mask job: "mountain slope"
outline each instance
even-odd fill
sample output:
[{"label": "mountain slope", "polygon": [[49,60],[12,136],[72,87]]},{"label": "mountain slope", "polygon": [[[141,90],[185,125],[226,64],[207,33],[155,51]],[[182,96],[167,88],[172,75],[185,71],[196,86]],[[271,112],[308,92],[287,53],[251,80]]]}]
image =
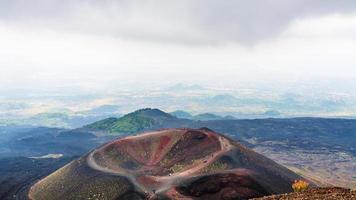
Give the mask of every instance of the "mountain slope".
[{"label": "mountain slope", "polygon": [[192,118],[195,120],[206,121],[215,120],[219,120],[223,119],[223,117],[210,113],[204,113],[196,115]]},{"label": "mountain slope", "polygon": [[88,125],[83,128],[95,131],[106,131],[112,133],[133,133],[137,132],[153,127],[154,125],[163,124],[164,121],[169,120],[175,119],[176,118],[158,109],[153,109],[148,108],[144,109],[141,109],[123,116],[124,117],[118,118],[108,118]]},{"label": "mountain slope", "polygon": [[177,110],[175,111],[170,113],[171,115],[176,117],[179,118],[188,119],[192,119],[193,117],[191,114],[185,111],[181,110]]},{"label": "mountain slope", "polygon": [[[354,170],[354,158],[356,154],[356,120],[347,119],[307,118],[273,119],[259,119],[219,120],[199,121],[169,117],[154,109],[145,109],[148,110],[155,110],[153,113],[161,113],[160,120],[156,120],[151,124],[142,127],[135,125],[137,132],[147,131],[173,127],[178,128],[188,127],[193,128],[207,127],[236,139],[258,152],[263,154],[294,171],[308,178],[319,182],[323,185],[332,185],[349,188],[356,188],[356,176],[350,176]],[[129,135],[136,132],[125,133],[111,132],[106,126],[103,132],[98,132],[98,129],[87,129],[82,131],[88,131],[96,135],[105,136],[111,135],[113,137]],[[151,116],[150,119],[154,120]]]},{"label": "mountain slope", "polygon": [[90,199],[94,198],[105,199],[217,199],[244,199],[282,193],[290,192],[292,182],[300,177],[286,168],[263,156],[258,154],[236,142],[229,139],[206,128],[200,129],[167,129],[159,131],[150,132],[140,135],[115,140],[74,161],[38,182],[31,187],[29,194],[30,199],[46,200],[67,199]]}]

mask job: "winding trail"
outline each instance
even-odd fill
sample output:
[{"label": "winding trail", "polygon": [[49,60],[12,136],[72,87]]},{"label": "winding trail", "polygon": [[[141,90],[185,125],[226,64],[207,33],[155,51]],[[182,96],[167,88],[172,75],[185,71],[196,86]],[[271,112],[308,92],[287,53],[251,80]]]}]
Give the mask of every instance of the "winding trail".
[{"label": "winding trail", "polygon": [[[195,174],[198,174],[201,170],[209,165],[215,161],[218,156],[224,154],[229,151],[233,148],[229,140],[228,140],[222,136],[214,134],[208,131],[204,131],[203,133],[208,136],[214,137],[218,137],[220,148],[221,149],[217,151],[208,156],[208,158],[203,162],[195,166],[184,171],[164,176],[145,176],[159,183],[157,187],[153,190],[156,192],[161,192],[166,190],[173,186],[177,183],[191,177]],[[94,154],[112,143],[108,143],[100,148],[91,152],[87,157],[87,163],[89,167],[96,170],[118,176],[122,176],[127,178],[138,188],[143,191],[148,192],[150,196],[154,196],[153,192],[143,185],[137,181],[137,176],[130,172],[125,170],[126,169],[115,170],[105,167],[99,165],[94,158]],[[145,133],[141,135],[137,136],[132,136],[121,139],[122,140],[126,139],[130,139],[147,138],[156,134],[161,134],[162,131],[153,132]],[[181,129],[175,129],[178,130],[183,130]]]},{"label": "winding trail", "polygon": [[175,199],[226,199],[225,197],[232,199],[242,198],[246,199],[268,195],[290,192],[293,181],[302,178],[286,168],[263,156],[258,154],[226,137],[206,128],[196,129],[181,128],[179,129],[165,129],[115,140],[92,151],[36,183],[32,186],[28,198],[35,197],[39,199],[52,199],[61,200],[67,194],[72,194],[76,197],[93,197],[92,195],[103,195],[109,199],[123,198],[127,195],[137,195],[143,198],[152,200],[164,197]]}]

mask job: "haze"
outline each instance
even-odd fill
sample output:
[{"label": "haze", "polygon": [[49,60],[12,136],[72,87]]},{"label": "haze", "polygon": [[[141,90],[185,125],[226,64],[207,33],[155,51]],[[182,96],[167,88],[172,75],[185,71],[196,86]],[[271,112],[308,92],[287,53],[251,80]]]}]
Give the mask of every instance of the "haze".
[{"label": "haze", "polygon": [[263,90],[272,94],[277,91],[284,93],[289,92],[308,95],[316,91],[334,95],[345,102],[355,95],[356,87],[356,56],[356,3],[352,0],[312,0],[260,0],[244,1],[240,0],[216,1],[212,0],[142,1],[137,0],[103,1],[36,0],[32,1],[18,0],[0,0],[0,91],[3,98],[11,99],[20,94],[26,96],[36,93],[74,95],[97,92],[114,92],[118,89],[133,91],[156,88],[163,89],[178,83],[191,85],[196,84],[212,88],[239,90],[250,89]]}]

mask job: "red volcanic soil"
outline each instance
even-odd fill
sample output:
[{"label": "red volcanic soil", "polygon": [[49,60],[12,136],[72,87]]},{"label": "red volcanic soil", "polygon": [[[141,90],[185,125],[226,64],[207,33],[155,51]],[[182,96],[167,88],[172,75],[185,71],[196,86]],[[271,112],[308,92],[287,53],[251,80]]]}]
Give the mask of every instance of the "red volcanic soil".
[{"label": "red volcanic soil", "polygon": [[169,129],[145,133],[137,136],[128,137],[111,142],[91,152],[87,155],[71,163],[32,186],[29,193],[29,198],[34,199],[96,199],[216,199],[244,199],[282,193],[290,192],[293,181],[300,178],[299,176],[269,159],[229,139],[206,128],[200,129]]},{"label": "red volcanic soil", "polygon": [[355,200],[356,198],[356,190],[351,191],[353,190],[343,188],[339,188],[335,187],[337,188],[315,188],[302,192],[288,193],[290,194],[274,195],[260,198],[256,198],[253,200],[307,200]]}]

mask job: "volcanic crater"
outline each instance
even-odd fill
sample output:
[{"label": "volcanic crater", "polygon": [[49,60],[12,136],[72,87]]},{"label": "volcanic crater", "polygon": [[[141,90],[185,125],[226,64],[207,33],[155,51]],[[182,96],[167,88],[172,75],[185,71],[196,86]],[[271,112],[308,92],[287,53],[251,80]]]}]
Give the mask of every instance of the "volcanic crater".
[{"label": "volcanic crater", "polygon": [[300,177],[286,168],[224,136],[206,128],[199,129],[167,129],[145,133],[116,140],[106,144],[67,165],[50,175],[34,184],[29,190],[29,199],[148,199],[245,199],[273,194],[290,192],[292,182]]}]

